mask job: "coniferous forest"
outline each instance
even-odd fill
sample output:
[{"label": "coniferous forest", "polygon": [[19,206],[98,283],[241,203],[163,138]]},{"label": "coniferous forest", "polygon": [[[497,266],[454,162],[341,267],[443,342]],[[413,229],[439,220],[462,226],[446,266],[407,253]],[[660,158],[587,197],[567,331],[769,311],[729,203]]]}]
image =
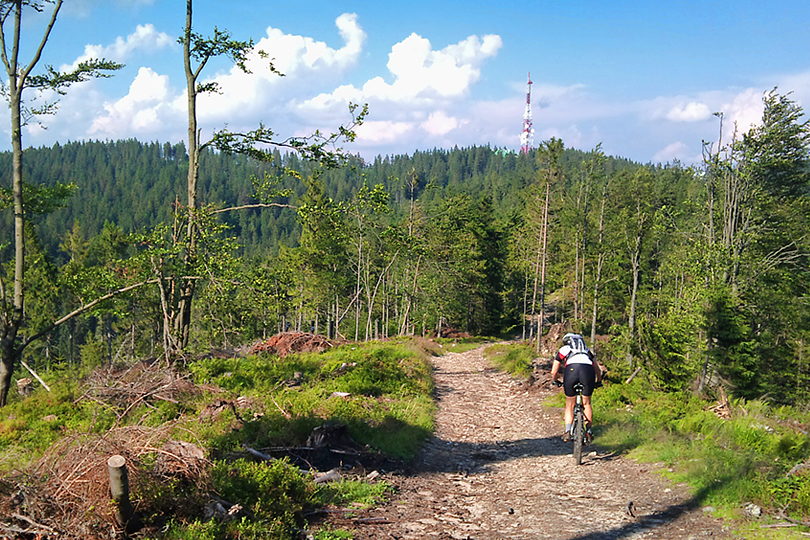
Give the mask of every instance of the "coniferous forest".
[{"label": "coniferous forest", "polygon": [[[287,153],[263,161],[224,152],[204,151],[200,160],[199,198],[209,204],[198,256],[197,302],[192,315],[190,350],[236,346],[291,328],[359,340],[454,331],[530,339],[557,322],[599,339],[601,357],[617,373],[640,371],[662,389],[685,389],[723,381],[738,396],[792,403],[806,401],[810,372],[807,360],[808,320],[808,126],[789,97],[773,92],[765,95],[764,124],[721,148],[707,142],[703,166],[645,165],[604,155],[599,148],[586,152],[564,148],[563,141],[549,140],[527,156],[487,147],[459,148],[377,158],[371,164],[353,157],[342,167],[327,170]],[[26,175],[35,186],[71,185],[61,207],[38,214],[29,224],[28,314],[31,331],[106,291],[156,277],[155,257],[171,257],[170,228],[176,225],[189,161],[184,144],[125,142],[78,142],[26,151]],[[96,342],[111,356],[126,342],[141,355],[160,355],[164,337],[159,286],[150,285],[100,304],[87,316],[69,321],[26,350],[32,364],[78,361],[81,348]],[[238,208],[257,205],[263,197],[273,199],[270,207]],[[0,163],[8,173],[12,157],[5,153]],[[4,213],[3,229],[11,231],[10,214]]]}]

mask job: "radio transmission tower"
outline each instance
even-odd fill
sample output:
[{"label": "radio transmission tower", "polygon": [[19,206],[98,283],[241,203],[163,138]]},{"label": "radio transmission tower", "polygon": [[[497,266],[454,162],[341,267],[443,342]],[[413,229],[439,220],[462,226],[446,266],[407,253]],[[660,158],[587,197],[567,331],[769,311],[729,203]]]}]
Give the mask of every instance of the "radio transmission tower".
[{"label": "radio transmission tower", "polygon": [[523,117],[523,128],[520,137],[521,146],[520,151],[521,154],[526,154],[531,151],[533,144],[534,129],[532,123],[531,98],[531,85],[533,84],[529,72],[528,77],[525,111]]}]

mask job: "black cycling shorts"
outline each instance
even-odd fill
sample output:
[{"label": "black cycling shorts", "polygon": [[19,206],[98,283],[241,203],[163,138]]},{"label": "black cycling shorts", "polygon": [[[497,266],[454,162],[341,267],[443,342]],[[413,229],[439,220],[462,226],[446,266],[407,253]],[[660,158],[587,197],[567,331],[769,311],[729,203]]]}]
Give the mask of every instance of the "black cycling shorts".
[{"label": "black cycling shorts", "polygon": [[582,396],[591,396],[593,392],[595,383],[595,370],[593,364],[572,363],[574,364],[568,364],[565,368],[563,382],[565,395],[569,397],[573,397],[577,394],[574,390],[574,386],[576,382],[581,382],[583,386]]}]

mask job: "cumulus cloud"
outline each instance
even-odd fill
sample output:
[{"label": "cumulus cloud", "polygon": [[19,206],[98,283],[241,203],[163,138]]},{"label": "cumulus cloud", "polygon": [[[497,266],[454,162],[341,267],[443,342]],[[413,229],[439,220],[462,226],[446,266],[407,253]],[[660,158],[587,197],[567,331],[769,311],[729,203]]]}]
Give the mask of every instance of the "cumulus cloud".
[{"label": "cumulus cloud", "polygon": [[153,52],[164,48],[173,46],[175,40],[167,34],[159,31],[151,24],[137,25],[134,32],[125,38],[120,36],[111,44],[106,46],[95,44],[85,45],[83,54],[74,61],[72,65],[63,67],[64,70],[76,67],[80,62],[95,58],[98,59],[102,58],[120,62],[126,61],[137,52]]},{"label": "cumulus cloud", "polygon": [[666,114],[666,118],[675,122],[690,122],[701,121],[709,118],[712,112],[705,103],[692,101],[690,102],[673,108]]},{"label": "cumulus cloud", "polygon": [[751,129],[753,126],[761,124],[763,109],[764,111],[763,96],[763,91],[754,89],[747,89],[730,98],[730,99],[719,107],[718,111],[723,112],[725,125],[736,127],[739,134],[744,133]]},{"label": "cumulus cloud", "polygon": [[[304,91],[319,78],[326,81],[337,80],[341,73],[356,63],[362,50],[366,35],[358,23],[356,14],[345,13],[336,18],[335,24],[343,41],[343,47],[333,48],[322,41],[299,35],[286,34],[279,29],[268,27],[264,38],[258,41],[246,64],[251,73],[246,73],[234,65],[228,72],[214,75],[207,82],[217,82],[221,93],[201,95],[200,110],[204,121],[215,122],[229,121],[267,111],[268,107],[287,102],[300,92]],[[281,77],[270,69],[268,61],[258,51],[266,52],[274,67],[285,76]]]},{"label": "cumulus cloud", "polygon": [[386,119],[370,121],[358,130],[357,143],[361,146],[381,145],[398,142],[418,148],[428,145],[440,146],[441,138],[452,132],[454,138],[469,139],[470,133],[480,138],[482,134],[471,132],[469,104],[465,102],[474,83],[480,79],[482,62],[497,54],[503,43],[498,35],[471,36],[437,51],[428,39],[413,33],[391,47],[387,64],[388,76],[373,77],[360,86],[344,84],[306,99],[293,101],[297,113],[303,117],[311,118],[317,116],[335,118],[344,111],[349,102],[370,104],[372,116]]},{"label": "cumulus cloud", "polygon": [[438,136],[442,136],[458,128],[464,122],[454,117],[449,116],[443,111],[437,111],[430,114],[428,118],[419,125],[426,132],[431,135]]},{"label": "cumulus cloud", "polygon": [[91,135],[115,138],[131,136],[135,134],[147,134],[159,131],[168,123],[182,118],[177,109],[172,110],[169,77],[154,72],[151,68],[141,67],[131,85],[127,95],[116,101],[104,104],[104,114],[94,120],[89,131]]},{"label": "cumulus cloud", "polygon": [[357,129],[357,140],[360,145],[383,145],[392,143],[397,141],[414,130],[415,124],[411,122],[383,121],[367,121]]},{"label": "cumulus cloud", "polygon": [[463,97],[480,77],[480,67],[484,60],[495,55],[503,44],[499,35],[472,36],[439,50],[433,50],[429,40],[413,33],[393,46],[388,58],[387,67],[393,81],[389,83],[381,75],[370,79],[359,88],[352,85],[343,85],[328,93],[323,93],[301,103],[302,108],[324,109],[344,105],[347,101],[396,103],[401,106],[418,107]]},{"label": "cumulus cloud", "polygon": [[690,152],[690,148],[684,143],[680,141],[676,141],[667,145],[663,148],[655,153],[653,157],[653,161],[660,162],[671,162],[677,160],[682,161],[687,157]]}]

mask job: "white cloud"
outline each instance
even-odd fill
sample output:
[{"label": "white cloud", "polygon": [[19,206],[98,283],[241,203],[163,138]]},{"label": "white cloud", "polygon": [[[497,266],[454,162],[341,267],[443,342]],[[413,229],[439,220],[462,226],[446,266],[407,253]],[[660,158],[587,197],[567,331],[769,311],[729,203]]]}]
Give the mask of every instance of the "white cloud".
[{"label": "white cloud", "polygon": [[357,143],[364,146],[371,145],[380,145],[389,144],[397,141],[414,130],[415,124],[411,122],[379,121],[367,121],[357,129]]},{"label": "white cloud", "polygon": [[437,111],[430,114],[428,118],[419,125],[426,132],[431,135],[438,136],[442,136],[458,128],[463,122],[457,118],[449,116],[443,111]]},{"label": "white cloud", "polygon": [[81,62],[90,59],[105,59],[122,62],[130,58],[134,53],[142,51],[153,52],[164,48],[173,46],[175,42],[174,38],[165,33],[157,31],[153,24],[137,25],[134,32],[125,38],[119,36],[112,44],[105,46],[94,44],[85,45],[83,54],[75,60],[71,66],[63,66],[63,70],[74,68]]},{"label": "white cloud", "polygon": [[763,91],[755,89],[747,89],[730,98],[727,102],[722,104],[717,110],[724,113],[724,122],[729,136],[736,127],[738,135],[742,135],[756,125],[761,124],[763,109],[764,111],[763,98]]},{"label": "white cloud", "polygon": [[352,85],[343,85],[328,93],[323,93],[301,103],[302,108],[324,109],[344,105],[347,101],[362,102],[386,102],[415,108],[464,97],[480,76],[480,67],[484,60],[496,54],[503,44],[499,35],[487,35],[482,38],[474,35],[440,50],[433,50],[429,40],[413,33],[393,46],[389,55],[387,67],[394,81],[389,83],[381,76],[373,77],[359,88]]},{"label": "white cloud", "polygon": [[690,148],[680,140],[669,144],[654,154],[653,161],[658,162],[671,162],[677,159],[682,161],[687,157],[690,152]]},{"label": "white cloud", "polygon": [[[335,23],[344,42],[343,47],[334,50],[324,42],[300,35],[286,34],[280,29],[268,27],[266,36],[256,44],[256,49],[266,51],[277,69],[287,76],[292,77],[302,71],[317,71],[325,69],[345,69],[356,62],[367,36],[357,21],[357,15],[353,13],[345,13],[336,18]],[[251,69],[260,68],[261,60],[250,63]]]},{"label": "white cloud", "polygon": [[115,102],[103,104],[104,114],[94,120],[89,131],[90,135],[114,138],[157,132],[168,124],[178,119],[178,110],[169,105],[170,91],[168,77],[154,72],[151,68],[142,67],[130,86],[128,94]]},{"label": "white cloud", "polygon": [[675,122],[692,122],[701,121],[709,118],[712,112],[705,103],[692,101],[688,103],[674,107],[666,114],[666,118]]},{"label": "white cloud", "polygon": [[[320,79],[325,81],[334,80],[346,69],[355,64],[361,52],[366,35],[358,23],[356,14],[345,13],[336,18],[335,23],[344,42],[341,48],[331,48],[324,42],[303,36],[287,34],[278,29],[267,27],[267,36],[258,41],[246,64],[251,73],[245,73],[235,65],[226,73],[215,75],[207,81],[219,84],[220,93],[201,96],[199,109],[202,121],[213,123],[231,122],[257,115],[266,115],[269,111],[284,105],[295,96],[310,89]],[[268,60],[262,58],[258,51],[266,52],[274,67],[285,76],[281,77],[269,68]]]}]

